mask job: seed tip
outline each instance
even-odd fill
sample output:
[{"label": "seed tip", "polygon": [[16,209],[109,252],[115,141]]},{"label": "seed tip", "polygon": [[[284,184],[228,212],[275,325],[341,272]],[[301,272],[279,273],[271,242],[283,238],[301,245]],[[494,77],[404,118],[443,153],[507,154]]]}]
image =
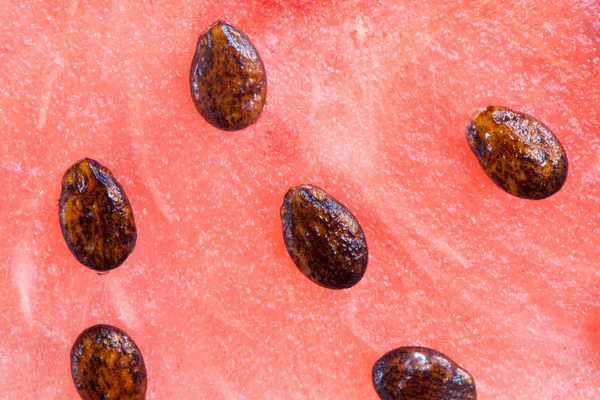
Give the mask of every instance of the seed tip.
[{"label": "seed tip", "polygon": [[470,120],[472,121],[476,119],[481,113],[487,110],[487,108],[476,108],[471,114]]}]

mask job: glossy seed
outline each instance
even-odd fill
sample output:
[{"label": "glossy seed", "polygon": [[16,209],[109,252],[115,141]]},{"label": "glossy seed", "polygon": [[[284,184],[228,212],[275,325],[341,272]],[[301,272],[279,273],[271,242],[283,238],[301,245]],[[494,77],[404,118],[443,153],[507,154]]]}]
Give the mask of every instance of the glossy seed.
[{"label": "glossy seed", "polygon": [[474,379],[471,375],[443,354],[435,350],[423,347],[401,347],[387,353],[376,362],[373,368],[372,375],[373,384],[381,400],[475,400],[477,397]]},{"label": "glossy seed", "polygon": [[219,21],[214,24],[199,37],[190,75],[190,86],[195,106],[208,123],[222,130],[233,131],[244,129],[258,120],[266,99],[267,89],[267,80],[264,65],[256,49],[245,35],[239,30],[226,22]]},{"label": "glossy seed", "polygon": [[121,265],[133,250],[136,242],[137,233],[132,208],[128,199],[122,188],[109,170],[96,161],[89,159],[84,159],[71,167],[64,175],[62,181],[62,190],[59,202],[59,218],[62,232],[69,249],[79,262],[96,271],[108,271]]},{"label": "glossy seed", "polygon": [[330,196],[323,189],[310,185],[303,185],[292,188],[286,193],[280,213],[282,221],[285,246],[294,263],[304,275],[314,282],[324,287],[334,289],[343,289],[351,287],[358,283],[366,271],[368,259],[367,243],[361,227],[355,217],[346,207]]},{"label": "glossy seed", "polygon": [[547,198],[562,188],[567,177],[568,167],[567,155],[559,140],[544,124],[529,115],[503,107],[491,106],[474,114],[467,126],[467,135],[468,143],[486,174],[500,187],[507,192],[518,197],[535,200]]},{"label": "glossy seed", "polygon": [[70,355],[72,376],[80,397],[85,400],[102,400],[109,399],[132,400],[145,400],[147,385],[147,372],[140,350],[131,338],[122,330],[108,325],[97,325],[87,329],[80,334],[73,345]]}]

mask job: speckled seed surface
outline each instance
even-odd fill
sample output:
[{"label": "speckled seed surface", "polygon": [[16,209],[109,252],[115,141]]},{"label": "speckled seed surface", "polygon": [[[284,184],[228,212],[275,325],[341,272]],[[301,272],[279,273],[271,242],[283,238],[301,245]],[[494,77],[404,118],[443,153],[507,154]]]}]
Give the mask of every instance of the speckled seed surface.
[{"label": "speckled seed surface", "polygon": [[366,271],[368,259],[368,252],[366,240],[362,229],[355,217],[347,208],[329,195],[323,189],[310,185],[302,185],[290,189],[286,194],[280,211],[283,228],[284,241],[288,252],[294,262],[301,272],[312,281],[327,288],[336,289],[343,289],[351,287],[358,283]]},{"label": "speckled seed surface", "polygon": [[196,107],[202,116],[212,125],[222,130],[233,131],[244,129],[258,120],[266,99],[267,89],[267,79],[264,65],[259,54],[256,49],[244,33],[226,22],[218,21],[199,37],[196,51],[192,64],[190,76],[190,85],[193,99]]},{"label": "speckled seed surface", "polygon": [[509,193],[518,197],[535,200],[547,198],[561,189],[567,177],[568,167],[567,155],[558,138],[541,122],[530,115],[499,106],[491,106],[474,114],[467,126],[467,137],[469,145],[486,174],[500,187]]},{"label": "speckled seed surface", "polygon": [[382,400],[475,400],[477,397],[474,379],[469,373],[443,354],[433,349],[422,347],[401,347],[388,352],[375,363],[372,373],[372,377],[376,392]]},{"label": "speckled seed surface", "polygon": [[107,325],[95,325],[82,332],[76,340],[71,350],[71,369],[74,382],[80,396],[85,400],[103,400],[108,399],[131,400],[141,400],[145,399],[147,387],[147,372],[140,350],[131,338],[121,329]]},{"label": "speckled seed surface", "polygon": [[89,159],[85,159],[73,165],[64,175],[62,181],[62,190],[59,202],[59,218],[63,236],[72,254],[84,265],[96,271],[108,271],[121,265],[133,250],[136,242],[137,232],[131,205],[123,189],[109,170],[96,161]]}]

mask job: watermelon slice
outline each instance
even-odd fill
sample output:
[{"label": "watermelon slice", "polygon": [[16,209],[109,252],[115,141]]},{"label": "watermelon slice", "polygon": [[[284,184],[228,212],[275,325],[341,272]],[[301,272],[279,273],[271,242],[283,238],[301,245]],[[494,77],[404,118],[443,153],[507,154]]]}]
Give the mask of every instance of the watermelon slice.
[{"label": "watermelon slice", "polygon": [[[148,368],[148,399],[376,399],[370,372],[377,358],[399,346],[426,346],[444,353],[474,375],[480,399],[600,399],[600,17],[600,4],[595,0],[521,1],[374,0],[366,1],[265,0],[205,2],[193,1],[3,0],[0,6],[0,153],[2,200],[0,211],[0,305],[0,399],[77,399],[70,373],[69,351],[78,333],[95,324],[111,324],[133,335]],[[465,128],[472,111],[495,103],[533,115],[552,129],[566,149],[570,164],[566,186],[547,200],[529,201],[507,195],[486,176],[466,143]],[[363,279],[350,290],[334,291],[317,286],[299,272],[285,250],[279,211],[283,197],[290,187],[307,183],[321,187],[351,210],[362,225],[369,247],[369,265]],[[61,178],[67,167],[88,156],[109,168],[132,201],[138,232],[136,248],[123,265],[102,277],[77,262],[63,241],[57,215]],[[222,132],[208,124],[197,112],[189,92],[189,71],[198,35],[217,20],[228,21],[248,35],[264,61],[270,89],[259,122],[239,132]]]}]

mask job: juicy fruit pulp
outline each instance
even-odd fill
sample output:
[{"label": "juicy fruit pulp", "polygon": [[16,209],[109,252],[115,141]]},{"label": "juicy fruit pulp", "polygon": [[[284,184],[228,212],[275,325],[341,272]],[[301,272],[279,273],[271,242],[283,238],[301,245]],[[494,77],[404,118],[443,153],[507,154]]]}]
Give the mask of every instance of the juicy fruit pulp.
[{"label": "juicy fruit pulp", "polygon": [[474,114],[467,127],[467,137],[469,145],[485,172],[496,184],[507,192],[518,197],[535,200],[547,198],[561,189],[567,179],[568,165],[567,156],[561,143],[547,127],[532,116],[503,107],[491,106]]},{"label": "juicy fruit pulp", "polygon": [[474,379],[471,375],[443,354],[433,349],[421,347],[402,347],[393,350],[384,355],[375,363],[372,373],[373,382],[376,392],[382,400],[476,400],[477,396]]},{"label": "juicy fruit pulp", "polygon": [[107,325],[97,325],[84,330],[76,340],[71,350],[71,369],[74,382],[79,394],[83,400],[100,400],[109,399],[132,400],[145,400],[147,385],[147,374],[145,364],[139,348],[125,332],[118,328]]},{"label": "juicy fruit pulp", "polygon": [[228,23],[219,21],[202,34],[198,40],[196,52],[193,59],[190,77],[190,86],[195,106],[208,123],[220,129],[228,131],[234,131],[246,128],[258,120],[266,99],[267,91],[267,81],[265,69],[259,54],[247,37],[239,30]]},{"label": "juicy fruit pulp", "polygon": [[[142,348],[149,375],[149,393],[157,400],[269,399],[377,399],[369,373],[376,359],[399,343],[413,343],[443,350],[474,375],[481,399],[600,399],[600,359],[600,247],[600,175],[598,171],[600,112],[597,18],[600,2],[580,0],[510,2],[437,0],[325,1],[300,0],[199,2],[194,0],[65,1],[39,0],[34,8],[21,0],[1,0],[0,22],[0,161],[3,192],[0,213],[0,302],[5,323],[0,324],[0,396],[12,399],[77,399],[67,356],[74,339],[85,327],[104,322],[129,329]],[[568,183],[555,195],[542,202],[523,201],[497,188],[480,167],[464,136],[471,110],[490,104],[502,104],[530,113],[556,131],[570,158]],[[84,154],[110,167],[132,201],[138,233],[135,255],[102,279],[77,264],[64,242],[56,215],[62,174]],[[298,272],[284,246],[278,211],[286,190],[304,181],[324,188],[355,214],[368,240],[369,266],[364,278],[349,291],[324,290]],[[267,66],[269,98],[258,123],[234,134],[222,133],[202,119],[190,98],[189,69],[199,34],[219,18],[229,21],[247,33]]]},{"label": "juicy fruit pulp", "polygon": [[366,271],[368,259],[367,243],[361,227],[356,219],[346,207],[330,196],[323,189],[310,185],[302,185],[290,189],[286,194],[280,211],[285,245],[289,254],[300,271],[312,281],[324,287],[332,289],[344,289],[352,287],[358,283]]},{"label": "juicy fruit pulp", "polygon": [[125,193],[120,185],[109,170],[96,161],[89,159],[84,159],[71,167],[64,175],[62,182],[62,190],[59,202],[59,218],[63,236],[72,254],[84,265],[96,271],[109,271],[121,265],[134,249],[137,237],[137,232],[131,205]]}]

